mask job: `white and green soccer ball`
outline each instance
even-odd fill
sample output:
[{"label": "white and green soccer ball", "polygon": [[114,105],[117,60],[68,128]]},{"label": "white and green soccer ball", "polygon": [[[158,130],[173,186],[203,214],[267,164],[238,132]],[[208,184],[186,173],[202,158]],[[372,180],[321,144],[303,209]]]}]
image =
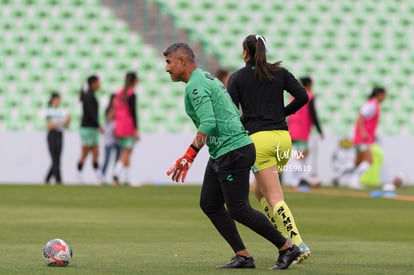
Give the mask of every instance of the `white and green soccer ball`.
[{"label": "white and green soccer ball", "polygon": [[71,261],[73,256],[71,246],[65,241],[61,239],[53,239],[46,243],[46,244],[43,248],[42,252],[42,256],[44,261],[48,266],[57,267],[64,267],[68,265]]}]

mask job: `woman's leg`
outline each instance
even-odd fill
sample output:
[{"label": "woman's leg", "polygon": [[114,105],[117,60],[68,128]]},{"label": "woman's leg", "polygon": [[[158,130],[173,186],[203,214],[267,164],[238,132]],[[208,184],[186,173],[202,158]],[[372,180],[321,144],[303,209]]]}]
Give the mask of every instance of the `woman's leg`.
[{"label": "woman's leg", "polygon": [[121,160],[123,165],[124,175],[124,183],[125,185],[129,185],[130,183],[129,175],[130,159],[132,152],[132,148],[125,148],[122,153]]},{"label": "woman's leg", "polygon": [[130,163],[130,157],[132,153],[132,148],[124,148],[120,157],[121,162],[122,162],[125,167],[129,167]]},{"label": "woman's leg", "polygon": [[57,184],[61,183],[60,166],[60,157],[62,149],[62,132],[52,131],[49,134],[49,149],[51,154],[52,162],[51,174],[54,175]]},{"label": "woman's leg", "polygon": [[294,173],[291,168],[290,171],[287,171],[287,178],[289,175],[291,179],[290,185],[293,187],[299,187],[300,184],[307,183],[306,179],[309,174],[303,169],[299,169],[299,167],[304,168],[307,164],[308,157],[309,153],[308,146],[308,141],[298,140],[294,140],[292,143],[291,153],[292,152],[288,165],[297,168]]},{"label": "woman's leg", "polygon": [[98,162],[99,158],[99,147],[98,145],[94,145],[92,148],[92,161],[93,167],[95,170],[99,168]]},{"label": "woman's leg", "polygon": [[51,164],[51,165],[46,176],[45,180],[45,184],[50,184],[50,182],[53,172],[53,164]]},{"label": "woman's leg", "polygon": [[53,168],[57,184],[61,184],[62,182],[60,167],[60,161],[62,149],[63,141],[63,137],[61,132],[57,132],[59,133],[56,133],[55,139],[53,159]]},{"label": "woman's leg", "polygon": [[121,146],[119,144],[115,144],[113,147],[115,150],[115,163],[119,160],[122,150]]},{"label": "woman's leg", "polygon": [[282,188],[279,179],[278,171],[276,166],[272,166],[261,170],[254,174],[255,178],[255,187],[254,187],[257,191],[255,192],[256,198],[260,201],[264,197],[267,201],[272,207],[277,203],[284,200],[284,196]]},{"label": "woman's leg", "polygon": [[255,166],[255,186],[254,188],[256,197],[272,223],[277,230],[281,233],[283,237],[288,238],[296,245],[300,247],[303,252],[304,259],[310,255],[310,250],[303,241],[301,237],[292,214],[287,204],[284,200],[284,196],[279,177],[279,172],[282,171],[290,157],[292,145],[289,133],[286,131],[271,131],[267,132],[263,132],[258,135],[252,136],[256,146],[257,154]]},{"label": "woman's leg", "polygon": [[114,185],[116,186],[120,184],[119,179],[120,181],[121,172],[124,176],[124,180],[123,178],[125,184],[129,184],[129,173],[130,157],[132,153],[132,148],[130,148],[126,147],[122,149],[122,152],[115,166],[114,173]]},{"label": "woman's leg", "polygon": [[372,165],[373,159],[372,152],[370,148],[369,149],[362,152],[361,153],[361,157],[362,161],[366,161],[370,165]]},{"label": "woman's leg", "polygon": [[[263,209],[269,219],[277,230],[281,233],[283,237],[288,238],[288,235],[286,231],[274,215],[273,209],[277,203],[284,200],[284,195],[280,185],[280,180],[279,185],[275,184],[271,184],[274,180],[273,176],[274,177],[278,177],[278,175],[275,167],[273,166],[263,170],[259,172],[255,173],[255,177],[253,185],[253,190],[256,197]],[[259,179],[256,178],[259,173]],[[266,183],[270,183],[270,184],[263,184]]]},{"label": "woman's leg", "polygon": [[367,147],[359,151],[357,151],[356,159],[355,161],[356,167],[352,175],[350,180],[349,187],[355,189],[363,189],[363,187],[360,183],[359,180],[362,175],[369,169],[372,164],[372,153],[369,145],[362,145]]},{"label": "woman's leg", "polygon": [[249,201],[249,178],[250,168],[254,161],[255,157],[254,145],[250,146],[246,146],[227,154],[224,158],[220,160],[219,166],[219,179],[224,197],[230,216],[237,221],[248,227],[260,235],[268,240],[281,250],[290,246],[290,245],[274,227],[264,215],[251,207]]},{"label": "woman's leg", "polygon": [[284,200],[284,195],[280,183],[276,166],[274,166],[262,170],[256,173],[255,176],[256,182],[264,197],[259,201],[265,208],[268,206],[269,211],[268,215],[274,223],[283,236],[290,238],[294,244],[300,246],[303,242],[293,216],[287,204]]},{"label": "woman's leg", "polygon": [[91,148],[84,145],[82,145],[81,150],[81,154],[80,158],[78,162],[78,171],[81,172],[83,168],[84,163],[86,159]]},{"label": "woman's leg", "polygon": [[50,183],[51,178],[53,174],[53,153],[52,155],[53,147],[53,142],[50,131],[47,136],[47,139],[49,152],[51,159],[52,162],[47,174],[46,178],[45,179],[45,183],[48,184]]},{"label": "woman's leg", "polygon": [[96,176],[98,180],[98,181],[102,183],[103,181],[102,171],[99,168],[99,145],[97,144],[92,147],[92,156],[93,156],[92,160],[93,168],[95,171]]},{"label": "woman's leg", "polygon": [[103,162],[102,172],[103,176],[105,176],[107,167],[109,162],[109,160],[111,155],[112,145],[105,145],[104,158],[104,164]]},{"label": "woman's leg", "polygon": [[82,146],[81,151],[81,155],[77,165],[77,169],[78,173],[77,174],[77,178],[78,182],[82,184],[83,182],[82,176],[82,172],[84,165],[84,163],[87,157],[89,152],[91,149],[90,147],[83,145]]}]

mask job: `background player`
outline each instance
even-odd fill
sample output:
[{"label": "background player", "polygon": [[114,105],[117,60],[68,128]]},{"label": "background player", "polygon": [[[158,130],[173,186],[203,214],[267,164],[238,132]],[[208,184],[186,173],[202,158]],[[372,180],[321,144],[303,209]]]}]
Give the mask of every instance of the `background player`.
[{"label": "background player", "polygon": [[375,142],[375,135],[380,117],[380,104],[386,99],[386,90],[381,87],[375,87],[369,97],[367,102],[361,108],[357,118],[354,130],[354,137],[353,142],[356,149],[355,169],[351,177],[349,184],[349,188],[360,189],[364,188],[359,181],[360,176],[369,169],[372,163],[372,153],[370,148]]},{"label": "background player", "polygon": [[[286,122],[286,116],[293,114],[307,102],[308,98],[305,90],[289,71],[280,66],[280,62],[268,63],[266,56],[267,47],[265,39],[259,35],[248,35],[242,43],[243,52],[243,58],[246,63],[244,67],[233,73],[229,80],[228,90],[236,106],[240,105],[243,113],[241,119],[244,126],[248,131],[256,149],[256,160],[253,167],[255,179],[253,186],[254,193],[269,217],[276,227],[285,237],[289,237],[301,250],[301,256],[300,261],[310,256],[310,250],[301,237],[289,208],[284,200],[284,196],[279,179],[279,175],[289,158],[291,147],[291,140]],[[284,89],[295,98],[285,108],[283,99]]]},{"label": "background player", "polygon": [[82,172],[84,163],[90,151],[92,154],[92,163],[97,177],[99,181],[102,181],[102,174],[99,168],[98,162],[99,154],[99,131],[102,131],[99,124],[98,113],[99,115],[99,105],[95,94],[100,88],[100,83],[99,79],[96,75],[88,76],[87,83],[87,88],[85,91],[82,87],[80,94],[80,100],[82,103],[82,115],[80,133],[82,145],[82,149],[80,158],[78,162],[78,179],[81,184],[82,182]]},{"label": "background player", "polygon": [[300,78],[300,83],[304,86],[310,101],[306,104],[294,114],[290,115],[288,119],[288,127],[292,140],[292,147],[298,152],[300,152],[299,157],[294,157],[290,159],[289,164],[299,168],[294,173],[290,173],[292,176],[292,180],[291,185],[297,187],[299,184],[309,186],[313,185],[306,180],[308,172],[306,168],[309,152],[309,138],[313,124],[315,126],[322,139],[323,137],[323,133],[319,121],[316,109],[315,98],[312,92],[313,80],[308,76]]},{"label": "background player", "polygon": [[216,71],[215,76],[225,85],[223,86],[227,87],[229,76],[230,78],[231,72],[229,69],[225,68],[220,68]]},{"label": "background player", "polygon": [[60,161],[63,143],[63,132],[64,128],[68,126],[71,120],[70,114],[64,110],[60,107],[61,99],[60,95],[57,93],[52,93],[49,100],[48,104],[48,108],[46,111],[46,115],[47,127],[48,131],[47,138],[48,146],[51,157],[52,163],[46,177],[45,183],[48,185],[53,175],[54,176],[56,184],[61,184],[62,182],[60,166]]},{"label": "background player", "polygon": [[115,96],[115,134],[122,149],[121,154],[115,166],[113,180],[114,178],[114,185],[117,186],[121,183],[119,182],[121,173],[123,174],[124,185],[129,185],[129,175],[130,157],[135,143],[139,138],[138,123],[136,106],[136,97],[134,89],[138,82],[138,78],[136,72],[128,72],[125,77],[124,87],[117,92]]},{"label": "background player", "polygon": [[115,153],[115,164],[119,157],[121,152],[121,148],[115,136],[115,121],[114,116],[115,118],[114,101],[116,95],[112,94],[109,101],[108,105],[105,111],[105,122],[103,134],[104,141],[105,147],[104,162],[102,168],[102,174],[104,179],[106,172],[113,150]]},{"label": "background player", "polygon": [[186,43],[176,43],[163,52],[166,59],[166,70],[175,82],[182,81],[187,83],[185,91],[185,106],[186,112],[193,121],[198,130],[194,139],[183,156],[179,158],[167,173],[175,181],[184,181],[187,173],[199,150],[206,144],[209,148],[210,159],[206,168],[200,198],[200,206],[216,228],[232,248],[236,255],[229,263],[217,268],[255,268],[255,262],[245,247],[237,230],[234,220],[238,221],[273,243],[279,250],[279,257],[273,269],[286,269],[300,254],[298,247],[290,244],[271,224],[263,214],[251,208],[248,198],[249,190],[249,170],[255,159],[255,150],[251,140],[241,125],[238,112],[222,83],[210,73],[197,68],[193,51]]}]

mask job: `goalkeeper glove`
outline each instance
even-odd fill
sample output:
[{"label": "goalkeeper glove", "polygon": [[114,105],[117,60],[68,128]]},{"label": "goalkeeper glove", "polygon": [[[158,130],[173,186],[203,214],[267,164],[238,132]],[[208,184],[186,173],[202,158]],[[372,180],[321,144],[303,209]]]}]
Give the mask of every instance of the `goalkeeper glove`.
[{"label": "goalkeeper glove", "polygon": [[198,153],[199,149],[195,147],[195,146],[191,144],[188,148],[184,155],[176,160],[175,164],[166,172],[168,176],[172,174],[172,180],[178,182],[179,182],[180,178],[183,183],[185,179],[188,171],[190,169],[191,165]]}]

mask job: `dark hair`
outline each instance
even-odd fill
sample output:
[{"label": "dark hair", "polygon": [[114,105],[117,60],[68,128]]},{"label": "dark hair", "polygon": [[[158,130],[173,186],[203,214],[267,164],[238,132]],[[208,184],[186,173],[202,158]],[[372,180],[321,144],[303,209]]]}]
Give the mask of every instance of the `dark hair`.
[{"label": "dark hair", "polygon": [[[268,63],[266,57],[266,49],[265,42],[260,38],[256,38],[256,35],[248,35],[243,42],[243,48],[247,53],[251,61],[255,63],[254,74],[255,78],[262,81],[269,81],[273,79],[273,74],[280,68],[281,61],[274,63]],[[263,39],[265,38],[261,36]]]},{"label": "dark hair", "polygon": [[229,69],[225,68],[220,68],[216,71],[215,75],[219,80],[223,82],[224,78],[229,75],[231,71]]},{"label": "dark hair", "polygon": [[177,43],[175,43],[170,46],[165,50],[163,52],[164,57],[166,57],[171,54],[176,52],[179,51],[189,60],[192,62],[196,61],[195,60],[195,56],[193,51],[188,44],[179,42]]},{"label": "dark hair", "polygon": [[138,77],[136,73],[134,72],[128,72],[125,77],[124,87],[123,88],[122,95],[121,99],[123,103],[127,102],[127,93],[128,89],[132,87],[136,80],[137,82],[138,78]]},{"label": "dark hair", "polygon": [[305,77],[301,77],[300,80],[301,84],[305,87],[309,86],[308,85],[312,84],[312,80],[311,77],[307,76],[303,76]]},{"label": "dark hair", "polygon": [[87,89],[84,88],[86,87],[81,87],[80,94],[80,98],[79,96],[80,101],[83,101],[83,96],[87,91],[92,89],[92,85],[99,80],[98,76],[94,75],[92,75],[87,78]]},{"label": "dark hair", "polygon": [[52,92],[49,99],[48,104],[49,108],[50,106],[51,108],[52,102],[55,98],[59,98],[60,96],[60,94],[56,92]]},{"label": "dark hair", "polygon": [[385,88],[381,87],[374,87],[369,97],[368,97],[369,99],[376,98],[377,96],[377,95],[386,93],[386,92]]},{"label": "dark hair", "polygon": [[105,110],[105,116],[108,115],[108,114],[111,109],[112,107],[113,109],[113,103],[115,98],[115,94],[111,94],[110,97],[108,104]]}]

